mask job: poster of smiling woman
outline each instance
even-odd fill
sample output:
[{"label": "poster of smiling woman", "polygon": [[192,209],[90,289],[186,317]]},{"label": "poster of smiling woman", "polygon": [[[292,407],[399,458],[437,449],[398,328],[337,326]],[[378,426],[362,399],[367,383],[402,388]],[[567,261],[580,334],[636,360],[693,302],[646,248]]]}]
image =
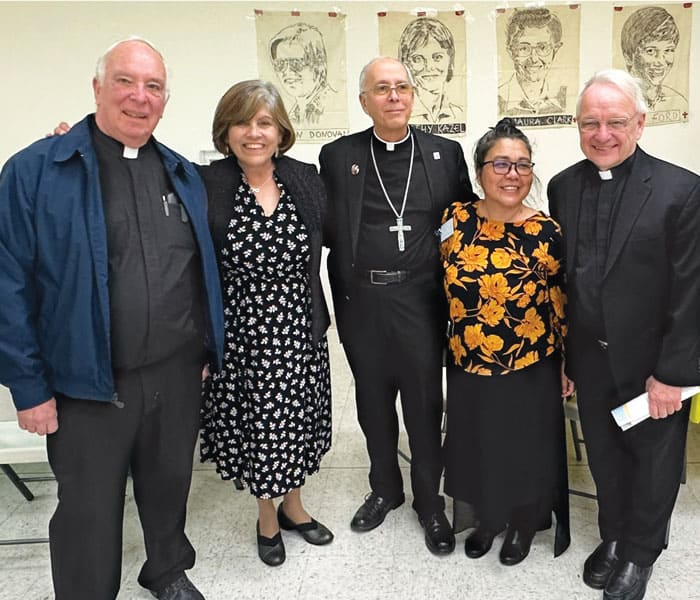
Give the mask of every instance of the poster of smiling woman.
[{"label": "poster of smiling woman", "polygon": [[613,15],[613,45],[614,67],[626,70],[641,81],[649,110],[646,120],[646,125],[659,125],[688,121],[688,90],[689,50],[691,35],[692,3],[674,4],[615,7]]},{"label": "poster of smiling woman", "polygon": [[256,30],[259,74],[261,78],[271,81],[281,93],[297,137],[297,143],[323,143],[348,133],[347,101],[344,52],[345,44],[345,16],[335,13],[292,13],[256,11]]},{"label": "poster of smiling woman", "polygon": [[410,122],[425,131],[445,135],[461,135],[466,131],[465,30],[464,15],[460,12],[434,12],[431,16],[399,13],[380,13],[379,18],[379,47],[381,55],[396,57],[407,67],[413,79],[415,98]]},{"label": "poster of smiling woman", "polygon": [[531,7],[499,10],[496,22],[499,72],[498,103],[500,116],[509,116],[514,118],[520,127],[556,127],[573,125],[578,81],[580,18],[580,11],[577,6],[550,6],[546,7]]}]

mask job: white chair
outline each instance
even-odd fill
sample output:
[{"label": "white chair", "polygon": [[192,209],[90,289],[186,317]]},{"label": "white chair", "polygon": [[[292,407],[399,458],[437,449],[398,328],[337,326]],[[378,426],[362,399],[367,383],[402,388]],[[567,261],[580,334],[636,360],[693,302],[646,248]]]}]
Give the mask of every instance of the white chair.
[{"label": "white chair", "polygon": [[[7,388],[0,386],[0,468],[24,497],[28,501],[34,500],[34,496],[24,482],[53,480],[52,476],[41,476],[23,477],[17,474],[12,465],[27,463],[37,463],[48,462],[45,437],[29,433],[19,428],[16,417],[16,413]],[[43,543],[49,541],[43,537],[36,539],[22,539],[0,540],[0,545],[31,543]]]}]

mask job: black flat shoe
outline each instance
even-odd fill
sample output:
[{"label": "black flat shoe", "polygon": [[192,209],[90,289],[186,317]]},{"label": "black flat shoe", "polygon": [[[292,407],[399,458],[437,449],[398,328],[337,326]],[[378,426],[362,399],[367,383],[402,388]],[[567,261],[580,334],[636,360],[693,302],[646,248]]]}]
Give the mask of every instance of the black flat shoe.
[{"label": "black flat shoe", "polygon": [[283,542],[280,531],[271,538],[260,535],[259,522],[257,522],[256,527],[258,554],[262,561],[269,566],[277,566],[283,564],[286,558],[285,548]]},{"label": "black flat shoe", "polygon": [[489,530],[476,528],[465,541],[465,554],[470,558],[476,559],[481,557],[488,553],[492,546],[493,540],[497,533]]},{"label": "black flat shoe", "polygon": [[404,498],[403,493],[399,499],[395,501],[390,501],[372,492],[366,496],[364,502],[356,512],[351,522],[351,530],[359,532],[363,532],[371,530],[383,523],[389,511],[399,507],[404,503]]},{"label": "black flat shoe", "polygon": [[306,542],[315,545],[325,545],[330,543],[334,538],[333,533],[326,527],[312,518],[311,522],[296,524],[283,512],[283,502],[278,507],[277,514],[280,527],[285,530],[290,530],[299,532]]},{"label": "black flat shoe", "polygon": [[584,583],[590,587],[599,590],[604,589],[618,561],[617,552],[618,541],[602,542],[589,556],[584,563],[583,578]]},{"label": "black flat shoe", "polygon": [[619,561],[612,573],[605,587],[603,600],[642,600],[644,597],[648,581],[651,576],[653,566],[643,567],[628,561]]},{"label": "black flat shoe", "polygon": [[503,543],[499,556],[499,560],[503,565],[510,566],[516,565],[526,558],[529,553],[532,541],[535,533],[534,530],[523,530],[509,527],[506,532],[506,536]]},{"label": "black flat shoe", "polygon": [[430,552],[437,555],[445,555],[453,552],[455,545],[455,539],[452,527],[443,512],[430,514],[426,519],[420,518],[419,520],[425,532],[425,543]]}]

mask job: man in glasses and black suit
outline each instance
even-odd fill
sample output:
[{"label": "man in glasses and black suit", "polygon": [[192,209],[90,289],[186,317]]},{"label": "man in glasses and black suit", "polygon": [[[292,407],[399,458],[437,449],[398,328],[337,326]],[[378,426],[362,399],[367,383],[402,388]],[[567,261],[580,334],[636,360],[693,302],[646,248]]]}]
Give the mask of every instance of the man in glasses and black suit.
[{"label": "man in glasses and black suit", "polygon": [[[667,528],[681,481],[690,404],[681,402],[681,387],[700,384],[700,178],[694,173],[646,154],[637,144],[644,129],[647,106],[639,82],[623,70],[600,71],[585,84],[578,101],[577,116],[581,148],[586,158],[554,177],[547,188],[552,215],[561,225],[565,240],[569,328],[566,343],[566,372],[576,384],[578,404],[590,467],[597,489],[601,543],[584,563],[583,581],[592,588],[604,590],[604,600],[642,600],[654,563],[666,545]],[[650,418],[624,431],[616,425],[610,410],[647,391]]]},{"label": "man in glasses and black suit", "polygon": [[355,380],[358,420],[365,436],[371,465],[369,479],[371,490],[351,521],[352,530],[369,531],[382,523],[389,511],[405,502],[397,451],[399,427],[395,401],[399,393],[410,448],[413,506],[424,529],[427,548],[435,554],[449,554],[454,548],[454,535],[444,512],[444,501],[439,492],[442,463],[440,455],[442,400],[441,380],[446,308],[442,289],[437,234],[443,210],[454,201],[471,199],[473,194],[461,145],[455,142],[414,129],[408,125],[414,101],[414,87],[405,66],[396,59],[384,57],[372,60],[361,72],[359,101],[374,123],[368,130],[341,138],[323,147],[320,156],[321,175],[327,187],[329,210],[326,242],[330,249],[328,267],[339,334]]}]

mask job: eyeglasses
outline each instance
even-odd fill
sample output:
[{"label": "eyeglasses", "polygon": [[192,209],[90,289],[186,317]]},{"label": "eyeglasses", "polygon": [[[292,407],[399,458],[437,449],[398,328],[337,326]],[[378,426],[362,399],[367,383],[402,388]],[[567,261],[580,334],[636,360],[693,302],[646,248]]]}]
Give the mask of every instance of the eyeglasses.
[{"label": "eyeglasses", "polygon": [[607,129],[615,131],[621,131],[625,130],[627,126],[634,117],[628,117],[626,118],[612,118],[602,123],[599,121],[591,119],[586,119],[579,121],[579,130],[586,132],[594,132],[600,130],[603,124]]},{"label": "eyeglasses", "polygon": [[503,159],[496,159],[491,161],[485,161],[482,165],[491,164],[493,169],[494,173],[501,175],[505,175],[509,173],[514,166],[517,174],[522,175],[527,175],[531,174],[535,163],[522,161],[514,162]]},{"label": "eyeglasses", "polygon": [[[399,82],[398,84],[392,85],[380,83],[373,86],[370,90],[374,96],[388,96],[393,90],[400,96],[409,96],[413,91],[413,86],[408,82]],[[365,93],[369,90],[364,90],[363,93]]]},{"label": "eyeglasses", "polygon": [[541,42],[533,45],[529,43],[520,43],[511,47],[515,55],[519,58],[527,58],[534,52],[540,57],[547,57],[552,53],[553,47],[551,43],[547,42]]},{"label": "eyeglasses", "polygon": [[276,59],[272,61],[273,66],[275,70],[280,72],[289,69],[295,72],[299,72],[308,66],[308,62],[303,58],[288,58],[284,59]]}]

